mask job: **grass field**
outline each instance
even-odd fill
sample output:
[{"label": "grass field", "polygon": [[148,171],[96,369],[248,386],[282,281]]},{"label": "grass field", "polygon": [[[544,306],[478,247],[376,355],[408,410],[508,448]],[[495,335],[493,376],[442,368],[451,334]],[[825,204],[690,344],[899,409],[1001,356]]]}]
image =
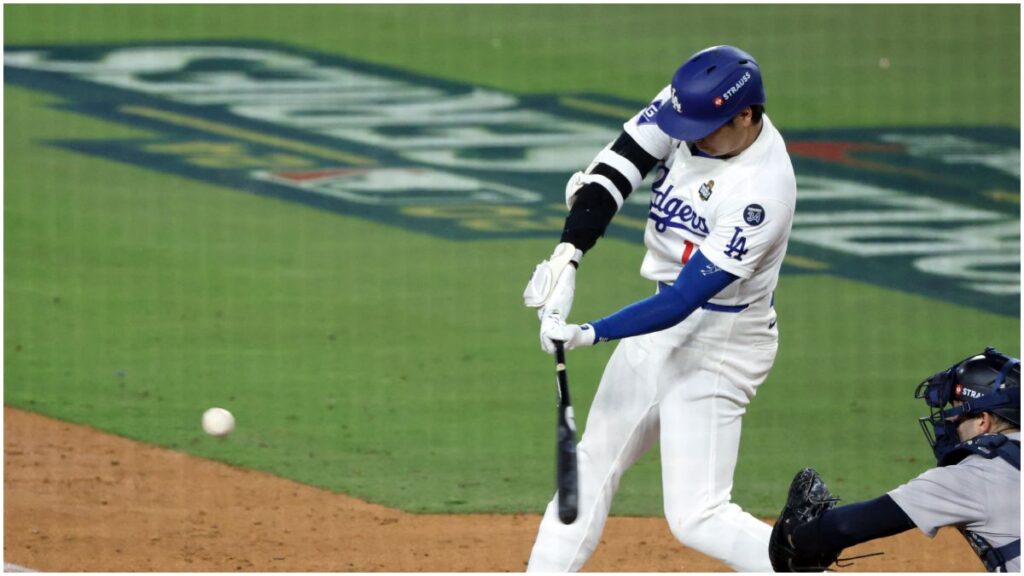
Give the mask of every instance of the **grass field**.
[{"label": "grass field", "polygon": [[[68,105],[103,106],[90,94],[46,90],[11,79],[9,63],[4,90],[4,403],[176,449],[257,469],[411,511],[541,511],[553,486],[554,395],[549,359],[538,351],[535,316],[521,306],[521,291],[534,266],[557,242],[559,222],[547,219],[533,234],[456,239],[353,209],[343,212],[241,191],[238,183],[149,166],[118,148],[108,156],[79,150],[166,137],[152,124],[123,122]],[[771,118],[783,130],[982,128],[1020,134],[1020,16],[1018,5],[698,6],[397,6],[9,5],[4,8],[5,61],[18,46],[144,45],[164,42],[265,43],[522,97],[594,94],[639,111],[690,53],[711,44],[734,43],[757,55],[765,74]],[[1020,306],[981,306],[918,280],[892,284],[846,273],[854,266],[884,274],[891,262],[845,259],[794,240],[791,253],[826,265],[788,264],[778,290],[782,341],[776,365],[747,415],[734,499],[755,514],[774,515],[795,469],[816,466],[847,501],[874,496],[914,476],[934,462],[915,420],[926,408],[911,396],[916,382],[989,344],[1020,356]],[[618,222],[581,267],[574,318],[593,319],[650,293],[652,287],[637,274],[643,250],[638,230]],[[993,273],[1017,275],[1018,292],[986,295],[1019,301],[1019,148],[1015,137],[1016,178],[988,171],[983,162],[951,165],[978,191],[975,197],[941,187],[904,189],[905,175],[875,172],[865,179],[1016,222],[1017,244],[999,244],[1015,263]],[[651,454],[626,475],[613,511],[620,514],[659,515],[661,506],[658,460]],[[571,355],[573,393],[582,426],[610,345]],[[198,426],[201,411],[216,404],[233,410],[239,429],[224,441],[204,436]],[[567,166],[535,190],[547,205],[559,202],[565,177],[582,166]],[[600,123],[613,133],[625,118],[606,115]]]}]

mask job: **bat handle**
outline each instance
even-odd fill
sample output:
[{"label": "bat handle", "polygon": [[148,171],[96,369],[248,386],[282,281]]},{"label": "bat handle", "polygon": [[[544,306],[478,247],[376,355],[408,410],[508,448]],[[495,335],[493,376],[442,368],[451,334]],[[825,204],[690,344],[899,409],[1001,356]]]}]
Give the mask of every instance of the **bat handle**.
[{"label": "bat handle", "polygon": [[558,513],[560,521],[564,524],[570,524],[575,521],[578,511],[578,478],[575,425],[569,393],[565,359],[564,342],[554,340],[556,356],[556,369],[559,397],[559,414],[557,444],[557,463]]},{"label": "bat handle", "polygon": [[565,357],[564,342],[557,340],[553,340],[555,347],[555,354],[557,365],[557,371],[565,371]]}]

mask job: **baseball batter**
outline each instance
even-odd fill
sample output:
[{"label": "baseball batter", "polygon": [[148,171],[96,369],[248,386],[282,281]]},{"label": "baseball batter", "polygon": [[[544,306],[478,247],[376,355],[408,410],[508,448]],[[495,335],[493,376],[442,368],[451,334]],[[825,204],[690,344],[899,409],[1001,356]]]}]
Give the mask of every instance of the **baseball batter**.
[{"label": "baseball batter", "polygon": [[[649,105],[625,123],[621,135],[598,154],[587,169],[572,176],[566,191],[569,212],[560,242],[549,259],[538,265],[524,294],[526,305],[539,308],[542,348],[552,354],[555,340],[564,341],[566,350],[621,339],[605,370],[578,447],[579,513],[575,522],[565,526],[557,519],[557,497],[547,507],[529,562],[528,571],[579,571],[596,548],[622,474],[660,440],[665,514],[674,535],[685,545],[717,558],[740,571],[770,571],[767,546],[771,528],[730,502],[743,413],[773,364],[779,340],[773,294],[788,243],[796,200],[795,176],[782,137],[764,113],[765,95],[758,63],[748,54],[732,46],[715,46],[693,54]],[[572,305],[577,267],[583,254],[592,248],[622,204],[651,170],[656,170],[645,237],[647,251],[640,274],[655,283],[655,294],[601,319],[580,325],[565,323]]]},{"label": "baseball batter", "polygon": [[[807,470],[798,475],[771,539],[771,560],[777,571],[823,571],[845,548],[877,538],[916,528],[933,538],[941,526],[956,526],[962,533],[989,572],[1020,572],[1020,361],[988,347],[983,354],[974,355],[925,380],[918,387],[916,397],[925,399],[931,408],[931,415],[920,420],[939,465],[876,499],[824,510],[817,509],[823,492],[819,484],[817,501],[797,485]],[[806,510],[819,510],[808,515]]]}]

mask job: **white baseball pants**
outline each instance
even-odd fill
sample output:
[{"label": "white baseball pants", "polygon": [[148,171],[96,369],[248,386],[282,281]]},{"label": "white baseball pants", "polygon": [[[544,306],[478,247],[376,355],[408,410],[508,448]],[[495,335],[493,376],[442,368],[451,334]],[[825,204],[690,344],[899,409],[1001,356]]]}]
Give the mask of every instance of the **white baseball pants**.
[{"label": "white baseball pants", "polygon": [[777,348],[776,317],[767,297],[739,314],[699,309],[683,322],[664,331],[622,340],[607,365],[590,410],[585,431],[578,446],[580,494],[578,519],[571,525],[562,525],[557,516],[557,494],[547,507],[526,570],[546,572],[579,571],[596,548],[622,474],[660,439],[665,514],[673,535],[686,546],[723,561],[733,569],[746,572],[772,572],[767,551],[771,528],[730,501],[739,446],[742,414],[772,366]]}]

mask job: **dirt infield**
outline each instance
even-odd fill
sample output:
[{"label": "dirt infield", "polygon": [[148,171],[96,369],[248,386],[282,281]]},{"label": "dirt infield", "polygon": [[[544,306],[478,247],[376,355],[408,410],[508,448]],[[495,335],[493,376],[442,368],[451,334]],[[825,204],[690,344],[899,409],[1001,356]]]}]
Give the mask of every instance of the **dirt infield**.
[{"label": "dirt infield", "polygon": [[[4,561],[42,571],[151,571],[456,572],[523,571],[539,520],[537,515],[413,515],[257,472],[245,470],[128,440],[83,427],[4,407]],[[723,572],[725,565],[678,545],[662,519],[613,517],[609,521],[601,544],[587,571]],[[981,565],[957,533],[945,529],[934,542],[915,531],[847,551],[851,553],[885,551],[886,555],[857,561],[848,571],[981,571]]]}]

